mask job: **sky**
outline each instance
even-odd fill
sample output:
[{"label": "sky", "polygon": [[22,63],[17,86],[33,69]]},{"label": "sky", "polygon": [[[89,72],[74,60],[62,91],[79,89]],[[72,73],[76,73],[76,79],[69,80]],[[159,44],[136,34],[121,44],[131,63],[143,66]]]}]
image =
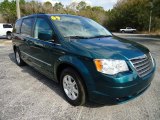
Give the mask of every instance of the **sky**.
[{"label": "sky", "polygon": [[[118,0],[36,0],[34,1],[44,2],[48,1],[52,3],[53,4],[57,3],[55,2],[60,2],[65,5],[65,6],[70,4],[72,2],[76,2],[85,1],[88,5],[93,6],[100,6],[104,8],[106,10],[112,9],[114,5],[117,1]],[[1,3],[3,0],[0,0]],[[25,0],[28,1],[32,1],[30,0]]]},{"label": "sky", "polygon": [[70,4],[72,2],[76,2],[85,1],[88,5],[95,6],[101,6],[106,10],[112,9],[115,4],[117,1],[118,0],[37,0],[43,2],[44,2],[48,1],[52,3],[53,4],[57,2],[60,2],[65,5],[65,6]]}]

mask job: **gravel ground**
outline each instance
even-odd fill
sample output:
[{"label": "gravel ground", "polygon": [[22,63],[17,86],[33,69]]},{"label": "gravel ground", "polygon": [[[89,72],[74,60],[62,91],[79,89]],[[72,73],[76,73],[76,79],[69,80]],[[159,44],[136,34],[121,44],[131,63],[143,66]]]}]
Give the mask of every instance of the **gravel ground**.
[{"label": "gravel ground", "polygon": [[135,99],[125,103],[118,105],[109,106],[105,105],[103,106],[91,104],[86,106],[74,107],[67,103],[65,100],[58,84],[47,78],[30,67],[29,66],[19,67],[15,64],[13,51],[12,50],[12,46],[10,41],[4,42],[4,40],[0,39],[0,120],[60,120],[160,120],[160,76],[160,40],[149,40],[144,37],[143,38],[135,40],[141,43],[146,46],[150,49],[153,55],[156,60],[157,66],[156,74],[152,83],[148,90],[143,94]]}]

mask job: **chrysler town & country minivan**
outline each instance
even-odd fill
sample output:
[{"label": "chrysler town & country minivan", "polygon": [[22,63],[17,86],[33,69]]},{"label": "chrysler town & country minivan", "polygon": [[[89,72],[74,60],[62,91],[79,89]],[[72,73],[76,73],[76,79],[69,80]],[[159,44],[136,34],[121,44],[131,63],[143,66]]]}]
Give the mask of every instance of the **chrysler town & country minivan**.
[{"label": "chrysler town & country minivan", "polygon": [[25,63],[31,66],[37,70],[51,79],[61,84],[62,89],[67,101],[74,106],[86,104],[86,101],[91,101],[99,103],[119,103],[130,100],[134,98],[142,93],[149,87],[154,76],[155,68],[155,62],[149,50],[144,46],[134,42],[117,37],[111,34],[108,30],[92,20],[84,17],[71,15],[57,14],[36,14],[24,17],[16,21],[15,27],[13,35],[13,51],[14,49],[16,63],[20,66],[24,65]]}]

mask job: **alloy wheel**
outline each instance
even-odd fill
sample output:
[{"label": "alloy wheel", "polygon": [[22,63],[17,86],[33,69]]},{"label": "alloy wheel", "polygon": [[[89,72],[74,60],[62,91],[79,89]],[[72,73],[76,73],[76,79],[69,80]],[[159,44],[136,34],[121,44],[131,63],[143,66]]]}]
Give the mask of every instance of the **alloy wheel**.
[{"label": "alloy wheel", "polygon": [[19,65],[20,63],[20,56],[17,50],[16,53],[16,60]]},{"label": "alloy wheel", "polygon": [[76,100],[78,97],[79,93],[77,84],[75,80],[72,76],[68,75],[65,75],[63,78],[63,88],[66,95],[72,100]]}]

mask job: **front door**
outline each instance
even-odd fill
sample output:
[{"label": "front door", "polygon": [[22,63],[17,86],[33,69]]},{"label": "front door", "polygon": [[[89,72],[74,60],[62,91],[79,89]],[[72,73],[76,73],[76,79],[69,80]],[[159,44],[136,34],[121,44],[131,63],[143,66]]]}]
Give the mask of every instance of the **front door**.
[{"label": "front door", "polygon": [[34,63],[37,69],[46,75],[51,78],[53,77],[53,65],[51,60],[50,57],[54,55],[53,52],[51,56],[51,52],[53,48],[54,50],[54,44],[51,43],[50,41],[51,41],[54,34],[53,30],[48,20],[44,18],[40,17],[38,17],[36,21],[33,33],[35,35],[33,35],[34,37],[32,41],[30,41],[34,44],[30,44],[30,51],[33,59],[32,60]]}]

